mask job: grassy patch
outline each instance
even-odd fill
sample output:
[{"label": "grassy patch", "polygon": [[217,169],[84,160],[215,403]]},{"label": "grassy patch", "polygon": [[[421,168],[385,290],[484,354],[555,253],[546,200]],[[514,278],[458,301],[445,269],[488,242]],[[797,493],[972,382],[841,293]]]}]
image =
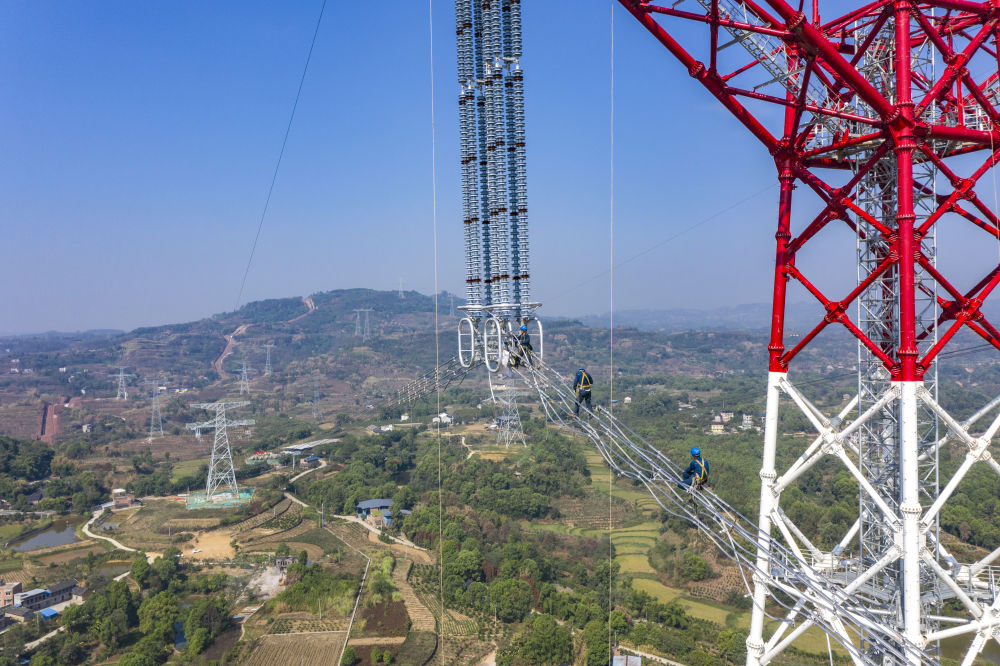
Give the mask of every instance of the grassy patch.
[{"label": "grassy patch", "polygon": [[317,528],[296,537],[296,541],[304,543],[316,545],[323,549],[324,553],[331,553],[336,552],[342,548],[342,542],[327,530]]},{"label": "grassy patch", "polygon": [[621,573],[646,573],[651,571],[647,556],[644,554],[633,554],[617,555],[615,559],[621,566]]},{"label": "grassy patch", "polygon": [[186,476],[193,476],[197,475],[203,465],[205,465],[209,462],[208,459],[197,459],[175,462],[172,471],[171,481],[175,482]]},{"label": "grassy patch", "polygon": [[643,578],[637,578],[633,580],[633,588],[647,592],[658,601],[663,602],[667,602],[675,599],[683,593],[679,590],[668,587],[656,580]]},{"label": "grassy patch", "polygon": [[435,634],[430,632],[416,632],[410,631],[396,656],[396,663],[400,666],[423,666],[430,661],[435,652],[437,645],[437,638]]},{"label": "grassy patch", "polygon": [[0,573],[7,573],[20,570],[23,568],[23,561],[19,559],[11,559],[13,560],[0,561]]}]

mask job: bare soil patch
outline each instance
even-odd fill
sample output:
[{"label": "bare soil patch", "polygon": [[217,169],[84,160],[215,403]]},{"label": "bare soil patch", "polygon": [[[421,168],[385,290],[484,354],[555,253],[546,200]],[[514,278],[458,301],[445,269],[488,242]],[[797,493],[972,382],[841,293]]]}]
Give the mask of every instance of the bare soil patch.
[{"label": "bare soil patch", "polygon": [[360,610],[360,618],[363,622],[358,635],[365,636],[405,636],[409,628],[409,619],[404,602],[381,602],[369,607],[365,607]]},{"label": "bare soil patch", "polygon": [[[232,527],[219,530],[199,535],[185,546],[183,552],[185,557],[190,557],[196,559],[228,559],[234,556],[235,552],[231,544],[233,536]],[[200,552],[194,553],[197,548]]]}]

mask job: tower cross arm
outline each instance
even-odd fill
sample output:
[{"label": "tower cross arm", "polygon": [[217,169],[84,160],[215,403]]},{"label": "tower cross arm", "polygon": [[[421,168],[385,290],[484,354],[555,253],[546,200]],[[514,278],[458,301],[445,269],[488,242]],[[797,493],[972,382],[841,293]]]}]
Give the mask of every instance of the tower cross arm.
[{"label": "tower cross arm", "polygon": [[255,419],[233,420],[229,420],[227,419],[226,423],[227,427],[250,426],[255,425]]},{"label": "tower cross arm", "polygon": [[196,423],[190,423],[185,425],[186,429],[195,431],[202,430],[210,429],[214,426],[215,422],[214,419],[208,421]]}]

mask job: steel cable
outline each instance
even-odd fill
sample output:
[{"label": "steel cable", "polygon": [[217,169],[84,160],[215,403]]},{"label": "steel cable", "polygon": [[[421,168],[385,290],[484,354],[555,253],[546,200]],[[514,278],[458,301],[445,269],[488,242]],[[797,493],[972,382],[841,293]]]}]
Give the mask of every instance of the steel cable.
[{"label": "steel cable", "polygon": [[866,658],[853,643],[863,632],[868,642],[877,645],[882,652],[904,660],[915,657],[920,663],[933,664],[934,660],[922,650],[911,644],[900,646],[897,636],[886,628],[882,619],[868,609],[860,596],[846,593],[836,581],[820,577],[801,554],[773,539],[769,541],[770,571],[764,571],[757,567],[758,529],[756,524],[707,488],[692,492],[684,488],[681,468],[637,433],[600,406],[581,418],[572,414],[576,400],[567,380],[536,356],[514,371],[538,393],[543,410],[550,421],[566,430],[588,438],[614,472],[643,485],[665,513],[690,523],[728,558],[739,566],[746,590],[751,589],[746,575],[765,579],[773,589],[783,592],[789,599],[772,594],[772,600],[789,612],[784,619],[768,614],[771,619],[793,625],[797,617],[810,621],[835,639],[857,660],[866,664]]}]

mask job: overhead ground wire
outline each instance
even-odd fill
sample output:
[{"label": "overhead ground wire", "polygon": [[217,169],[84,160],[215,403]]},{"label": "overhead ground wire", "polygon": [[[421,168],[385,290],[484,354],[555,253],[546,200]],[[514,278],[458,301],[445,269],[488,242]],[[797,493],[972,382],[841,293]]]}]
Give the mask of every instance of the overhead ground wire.
[{"label": "overhead ground wire", "polygon": [[[627,258],[618,262],[618,267],[628,264],[639,258],[648,254],[685,234],[690,232],[722,215],[735,209],[749,201],[774,188],[775,184],[771,183],[759,190],[711,214],[695,223]],[[608,274],[607,269],[575,283],[572,287],[550,298],[557,299],[582,287]]]},{"label": "overhead ground wire", "polygon": [[300,99],[303,87],[327,3],[327,0],[323,0],[300,78],[296,94],[285,130],[283,139],[267,193],[263,209],[260,217],[248,260],[241,283],[237,300],[235,310],[240,308],[247,279],[268,210],[292,126]]}]

